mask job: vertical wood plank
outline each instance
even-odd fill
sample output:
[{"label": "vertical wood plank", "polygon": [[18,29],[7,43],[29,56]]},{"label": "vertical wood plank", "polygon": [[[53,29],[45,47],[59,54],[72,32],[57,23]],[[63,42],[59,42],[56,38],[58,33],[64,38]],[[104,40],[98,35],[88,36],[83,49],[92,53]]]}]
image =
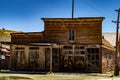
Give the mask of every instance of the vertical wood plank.
[{"label": "vertical wood plank", "polygon": [[52,46],[50,46],[50,72],[52,72]]}]

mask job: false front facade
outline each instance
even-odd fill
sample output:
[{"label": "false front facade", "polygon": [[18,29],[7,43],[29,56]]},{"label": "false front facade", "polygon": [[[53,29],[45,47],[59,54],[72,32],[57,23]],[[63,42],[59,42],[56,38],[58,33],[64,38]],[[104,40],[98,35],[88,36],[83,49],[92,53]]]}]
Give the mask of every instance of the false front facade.
[{"label": "false front facade", "polygon": [[[107,61],[101,60],[105,57],[101,55],[107,54],[105,53],[107,50],[109,56],[110,55],[114,55],[113,52],[114,52],[114,48],[109,45],[111,44],[105,44],[105,45],[102,43],[109,43],[106,41],[102,38],[102,22],[104,19],[104,17],[84,17],[82,18],[72,18],[74,19],[68,18],[42,18],[42,19],[44,22],[44,31],[39,33],[14,33],[10,35],[12,36],[11,39],[12,43],[11,46],[11,69],[14,70],[25,70],[44,71],[60,71],[79,72],[104,72],[104,69],[107,67],[104,65],[102,66],[103,63]],[[107,47],[104,47],[104,51],[102,51],[104,45],[105,46]],[[115,57],[112,57],[112,61],[113,59]],[[108,71],[112,70],[112,68],[109,70]],[[109,64],[113,64],[113,60],[112,63]],[[109,67],[108,65],[107,69]]]}]

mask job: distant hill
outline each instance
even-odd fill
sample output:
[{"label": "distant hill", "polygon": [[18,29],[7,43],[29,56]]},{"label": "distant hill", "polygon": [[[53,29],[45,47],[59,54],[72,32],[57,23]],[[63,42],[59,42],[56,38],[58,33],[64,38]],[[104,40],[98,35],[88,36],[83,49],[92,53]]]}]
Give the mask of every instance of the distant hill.
[{"label": "distant hill", "polygon": [[114,33],[104,33],[102,34],[103,36],[111,45],[115,46],[116,40],[116,34]]},{"label": "distant hill", "polygon": [[8,30],[4,29],[0,29],[0,42],[11,42],[11,37],[10,33],[15,33],[19,31]]}]

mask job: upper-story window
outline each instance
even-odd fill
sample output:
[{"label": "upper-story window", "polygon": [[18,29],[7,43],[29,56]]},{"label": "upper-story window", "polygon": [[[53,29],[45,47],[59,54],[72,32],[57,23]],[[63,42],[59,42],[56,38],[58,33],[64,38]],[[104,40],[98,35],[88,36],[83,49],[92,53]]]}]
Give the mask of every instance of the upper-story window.
[{"label": "upper-story window", "polygon": [[69,41],[74,41],[75,34],[74,30],[70,29],[69,32]]}]

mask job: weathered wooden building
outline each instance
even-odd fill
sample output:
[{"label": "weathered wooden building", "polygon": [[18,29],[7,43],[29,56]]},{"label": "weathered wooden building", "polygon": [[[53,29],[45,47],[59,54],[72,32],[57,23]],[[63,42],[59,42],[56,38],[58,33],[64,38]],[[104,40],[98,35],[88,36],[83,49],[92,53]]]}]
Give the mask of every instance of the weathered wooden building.
[{"label": "weathered wooden building", "polygon": [[[44,30],[43,32],[39,32],[19,33],[12,33],[11,36],[11,43],[12,41],[11,48],[11,70],[23,70],[42,71],[62,71],[81,72],[101,72],[113,70],[113,66],[104,65],[105,64],[111,60],[110,65],[113,65],[114,55],[114,47],[111,46],[106,40],[102,38],[102,22],[104,19],[104,17],[82,17],[80,18],[41,18],[44,22]],[[107,57],[110,55],[112,57]]]},{"label": "weathered wooden building", "polygon": [[9,70],[10,68],[10,42],[1,42],[0,49],[0,66],[1,64],[0,69],[1,70]]},{"label": "weathered wooden building", "polygon": [[4,29],[0,29],[0,70],[9,70],[10,68],[10,49],[11,37],[10,33],[12,33],[16,31],[8,30],[7,30],[3,28]]}]

